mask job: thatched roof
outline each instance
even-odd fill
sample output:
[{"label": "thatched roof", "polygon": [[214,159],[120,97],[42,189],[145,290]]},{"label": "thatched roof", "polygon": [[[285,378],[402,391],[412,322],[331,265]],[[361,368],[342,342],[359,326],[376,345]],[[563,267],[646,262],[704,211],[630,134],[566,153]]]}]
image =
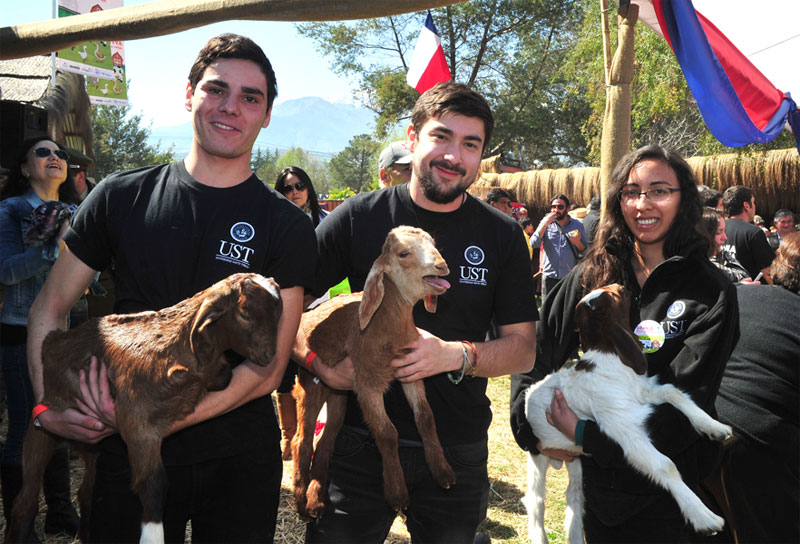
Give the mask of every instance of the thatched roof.
[{"label": "thatched roof", "polygon": [[85,89],[84,76],[60,71],[56,72],[55,85],[50,85],[52,70],[51,56],[44,55],[4,61],[0,61],[0,90],[3,100],[22,102],[41,107],[48,111],[48,132],[49,136],[94,158],[90,114],[90,102]]},{"label": "thatched roof", "polygon": [[[746,185],[754,190],[758,213],[769,222],[778,208],[787,208],[794,212],[800,212],[800,160],[796,148],[743,154],[731,154],[690,158],[688,161],[700,183],[721,191],[733,185]],[[479,197],[484,197],[491,187],[500,187],[510,192],[514,198],[528,207],[533,217],[546,213],[550,197],[558,193],[566,194],[578,205],[586,205],[594,194],[600,191],[599,168],[579,168],[573,169],[538,170],[509,174],[483,173],[469,191]]]}]

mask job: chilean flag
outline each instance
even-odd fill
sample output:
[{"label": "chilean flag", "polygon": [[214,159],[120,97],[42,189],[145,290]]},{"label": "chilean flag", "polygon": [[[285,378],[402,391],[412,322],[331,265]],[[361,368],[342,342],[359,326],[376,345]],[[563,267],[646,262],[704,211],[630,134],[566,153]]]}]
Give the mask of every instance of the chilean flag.
[{"label": "chilean flag", "polygon": [[[640,19],[667,40],[674,52],[706,125],[712,134],[723,144],[730,147],[739,147],[753,143],[766,143],[778,136],[787,122],[792,127],[800,153],[800,111],[790,95],[778,89],[708,20],[694,8],[691,0],[633,0],[640,8]],[[787,65],[786,70],[797,69]]]},{"label": "chilean flag", "polygon": [[446,60],[439,35],[432,18],[430,11],[428,11],[424,27],[421,32],[411,59],[406,79],[408,84],[422,94],[437,83],[450,80],[452,76]]}]

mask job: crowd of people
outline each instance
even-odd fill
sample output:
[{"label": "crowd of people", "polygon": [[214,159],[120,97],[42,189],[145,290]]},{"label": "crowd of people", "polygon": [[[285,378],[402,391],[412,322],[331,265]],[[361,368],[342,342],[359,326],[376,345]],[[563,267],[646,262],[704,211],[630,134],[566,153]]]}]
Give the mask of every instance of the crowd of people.
[{"label": "crowd of people", "polygon": [[[671,406],[656,406],[648,422],[652,441],[674,461],[688,485],[706,490],[728,522],[720,541],[797,541],[800,536],[798,357],[800,346],[795,317],[800,309],[800,240],[791,211],[778,210],[770,236],[753,224],[756,203],[752,189],[735,185],[721,193],[699,186],[687,162],[672,150],[653,144],[631,152],[617,164],[605,193],[594,198],[584,220],[572,216],[570,195],[553,194],[548,211],[538,222],[502,188],[492,189],[484,202],[469,193],[492,135],[495,119],[485,98],[463,85],[447,81],[422,94],[413,108],[407,141],[391,143],[379,156],[380,190],[354,196],[329,213],[321,206],[310,175],[296,165],[283,169],[271,188],[251,172],[250,156],[258,131],[268,127],[277,89],[276,76],[263,50],[246,37],[226,33],[208,41],[190,69],[185,99],[194,130],[189,155],[175,162],[111,175],[92,189],[76,190],[64,147],[47,138],[23,143],[18,167],[0,193],[0,280],[6,287],[0,322],[0,354],[8,392],[9,424],[0,467],[5,517],[20,485],[21,441],[30,420],[39,431],[99,445],[88,532],[90,542],[138,542],[142,507],[131,489],[126,447],[116,432],[114,404],[102,360],[83,377],[82,409],[60,411],[43,405],[41,343],[48,331],[68,326],[68,314],[100,271],[113,268],[116,313],[161,310],[236,272],[258,272],[279,282],[283,304],[276,356],[268,367],[258,367],[234,352],[224,354],[234,370],[230,386],[207,395],[190,416],[173,424],[162,451],[168,482],[163,530],[167,542],[183,542],[189,521],[196,542],[271,542],[275,537],[282,467],[298,418],[291,393],[298,362],[335,389],[353,389],[352,361],[324,361],[293,346],[302,310],[344,280],[360,291],[390,229],[403,224],[429,231],[450,268],[449,287],[434,315],[415,308],[419,337],[391,365],[396,381],[385,394],[385,410],[398,431],[400,459],[411,498],[405,521],[413,542],[487,542],[476,530],[486,517],[489,498],[488,429],[493,413],[486,393],[488,378],[511,375],[511,429],[520,449],[570,462],[575,453],[542,448],[527,421],[524,408],[525,389],[579,354],[574,312],[577,301],[594,288],[619,282],[631,298],[630,328],[646,339],[647,375],[682,388],[703,409],[733,426],[738,442],[723,446],[697,434]],[[580,421],[558,394],[550,406],[551,423],[583,449],[586,542],[689,542],[701,539],[688,526],[670,495],[627,464],[619,449],[593,421]],[[384,500],[381,456],[352,394],[330,464],[327,512],[307,523],[306,542],[384,542],[397,513]],[[444,490],[432,478],[403,383],[422,380],[456,485]],[[70,503],[66,447],[45,477],[46,531],[77,532],[78,518]],[[541,308],[537,306],[536,279],[541,277]],[[278,416],[269,399],[277,391]]]}]

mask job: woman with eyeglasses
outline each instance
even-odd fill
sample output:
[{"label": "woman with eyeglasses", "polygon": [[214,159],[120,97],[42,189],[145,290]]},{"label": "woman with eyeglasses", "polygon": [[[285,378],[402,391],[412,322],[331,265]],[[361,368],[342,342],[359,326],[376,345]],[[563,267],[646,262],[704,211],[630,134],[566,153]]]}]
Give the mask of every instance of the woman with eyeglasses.
[{"label": "woman with eyeglasses", "polygon": [[[0,479],[4,516],[9,520],[13,501],[21,487],[22,442],[30,420],[34,397],[28,371],[26,350],[28,313],[64,243],[62,237],[69,225],[69,216],[74,209],[61,204],[79,204],[79,197],[68,172],[68,155],[62,146],[45,136],[23,142],[16,167],[0,190],[0,281],[4,286],[4,299],[0,317],[0,353],[7,394],[9,424],[0,464]],[[44,532],[51,533],[65,532],[73,536],[77,533],[79,519],[71,501],[67,445],[62,442],[45,472],[44,489],[48,507]]]},{"label": "woman with eyeglasses", "polygon": [[[574,457],[564,450],[541,450],[524,414],[525,389],[576,356],[580,344],[573,315],[577,302],[591,290],[613,283],[623,284],[630,299],[630,327],[646,347],[647,374],[662,383],[671,383],[688,393],[699,406],[714,416],[714,403],[724,368],[738,336],[738,311],[734,286],[707,258],[710,240],[699,225],[702,211],[695,179],[687,163],[675,152],[653,144],[629,153],[617,164],[605,195],[607,210],[598,227],[595,242],[585,257],[554,289],[544,303],[537,331],[537,359],[531,373],[512,376],[511,427],[520,446],[527,451],[569,461]],[[555,427],[583,448],[581,459],[585,500],[584,525],[587,542],[688,542],[692,534],[672,496],[626,463],[619,446],[602,433],[595,422],[578,419],[557,391],[547,413]],[[647,425],[655,447],[672,459],[690,488],[710,473],[718,462],[719,444],[697,434],[682,414],[668,404],[654,407]],[[595,325],[602,330],[604,322]]]},{"label": "woman with eyeglasses", "polygon": [[309,175],[301,168],[295,166],[291,166],[283,169],[278,176],[275,185],[275,190],[279,192],[303,210],[311,219],[315,227],[329,213],[319,206],[318,199]]}]

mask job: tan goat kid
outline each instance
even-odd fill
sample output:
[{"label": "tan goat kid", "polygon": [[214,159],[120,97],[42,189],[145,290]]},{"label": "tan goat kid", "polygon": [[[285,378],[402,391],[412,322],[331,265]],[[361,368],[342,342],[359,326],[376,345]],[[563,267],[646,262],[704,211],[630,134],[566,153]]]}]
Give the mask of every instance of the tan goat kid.
[{"label": "tan goat kid", "polygon": [[[385,410],[383,397],[394,377],[390,361],[405,354],[407,346],[419,336],[411,315],[415,303],[423,298],[428,312],[435,312],[437,296],[445,292],[450,286],[442,277],[450,273],[446,263],[436,248],[430,235],[421,229],[403,226],[395,228],[389,233],[379,256],[368,274],[363,293],[339,296],[304,314],[301,321],[295,353],[305,354],[309,349],[320,356],[325,365],[334,365],[349,355],[354,365],[354,390],[366,421],[382,457],[385,499],[396,510],[407,509],[409,498],[398,456],[398,435]],[[346,392],[332,390],[301,367],[294,393],[299,408],[298,429],[292,443],[294,466],[294,492],[297,511],[304,518],[321,516],[324,512],[327,495],[327,471],[335,439],[344,421],[347,399]],[[433,414],[426,398],[424,382],[420,380],[401,385],[414,413],[416,425],[422,439],[427,464],[438,484],[447,489],[455,483],[455,474],[447,462],[437,435]],[[316,417],[327,401],[327,423],[315,451],[313,444]]]},{"label": "tan goat kid", "polygon": [[[172,423],[189,415],[207,391],[225,389],[233,376],[224,354],[230,348],[261,367],[270,364],[276,352],[277,328],[282,309],[279,287],[274,280],[255,274],[236,274],[175,305],[161,310],[96,318],[71,331],[53,331],[45,338],[42,348],[44,404],[58,411],[77,407],[73,398],[80,398],[79,371],[88,371],[92,354],[107,365],[119,433],[127,446],[131,470],[131,489],[138,494],[143,506],[141,542],[163,542],[163,502],[166,492],[166,476],[161,459],[161,442]],[[33,522],[38,509],[38,497],[44,471],[59,438],[30,425],[23,446],[23,487],[15,501],[8,542],[33,541]],[[96,455],[90,445],[73,442],[84,455],[86,469],[79,495],[82,518],[80,539],[85,540]]]}]

